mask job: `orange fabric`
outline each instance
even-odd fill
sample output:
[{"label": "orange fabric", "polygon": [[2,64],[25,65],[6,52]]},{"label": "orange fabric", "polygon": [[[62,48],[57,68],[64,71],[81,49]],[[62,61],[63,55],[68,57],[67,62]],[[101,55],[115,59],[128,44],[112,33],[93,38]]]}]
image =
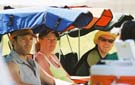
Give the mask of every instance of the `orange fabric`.
[{"label": "orange fabric", "polygon": [[107,26],[109,22],[110,22],[112,18],[110,17],[105,16],[101,16],[98,20],[96,24],[98,26],[103,26],[103,27]]},{"label": "orange fabric", "polygon": [[103,14],[105,16],[112,17],[113,16],[111,10],[109,9],[110,10],[105,10]]},{"label": "orange fabric", "polygon": [[101,16],[99,17],[101,18],[93,17],[93,18],[91,22],[90,21],[88,25],[83,28],[85,29],[89,29],[93,27],[91,26],[95,26],[93,25],[104,27],[108,25],[109,24],[113,17],[111,10],[104,10]]},{"label": "orange fabric", "polygon": [[116,76],[110,75],[92,75],[91,78],[91,85],[111,85],[111,84],[116,78]]},{"label": "orange fabric", "polygon": [[117,82],[118,83],[123,83],[131,85],[135,85],[135,76],[120,76],[120,77]]},{"label": "orange fabric", "polygon": [[[85,29],[89,29],[93,27],[94,25],[104,27],[108,25],[112,19],[113,17],[111,10],[104,10],[101,16],[99,17],[101,18],[93,17],[93,19],[88,23],[89,24],[83,27]],[[64,31],[72,30],[71,29],[75,28],[75,26],[71,25]]]},{"label": "orange fabric", "polygon": [[75,28],[75,26],[71,25],[64,31],[72,30],[71,29]]},{"label": "orange fabric", "polygon": [[113,16],[110,10],[104,10],[101,16],[98,20],[96,24],[98,26],[103,26],[103,27],[108,25],[111,20],[112,20]]},{"label": "orange fabric", "polygon": [[90,76],[89,78],[85,78],[77,79],[72,79],[75,83],[80,84],[84,84],[88,82],[89,80],[90,82]]},{"label": "orange fabric", "polygon": [[97,17],[93,17],[92,21],[90,21],[88,25],[84,27],[84,29],[88,29],[92,28],[93,24],[94,26],[95,24],[98,19]]}]

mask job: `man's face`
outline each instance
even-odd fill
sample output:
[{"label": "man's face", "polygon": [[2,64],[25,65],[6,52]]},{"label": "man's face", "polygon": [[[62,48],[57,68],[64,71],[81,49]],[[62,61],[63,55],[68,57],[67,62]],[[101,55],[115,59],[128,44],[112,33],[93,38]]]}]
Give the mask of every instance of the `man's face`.
[{"label": "man's face", "polygon": [[17,36],[13,43],[14,47],[14,49],[18,54],[25,55],[29,54],[31,50],[33,41],[33,36],[31,35],[27,35],[23,36]]},{"label": "man's face", "polygon": [[104,35],[105,36],[100,36],[98,39],[97,43],[99,51],[103,53],[107,53],[112,49],[114,41],[114,38],[113,37]]}]

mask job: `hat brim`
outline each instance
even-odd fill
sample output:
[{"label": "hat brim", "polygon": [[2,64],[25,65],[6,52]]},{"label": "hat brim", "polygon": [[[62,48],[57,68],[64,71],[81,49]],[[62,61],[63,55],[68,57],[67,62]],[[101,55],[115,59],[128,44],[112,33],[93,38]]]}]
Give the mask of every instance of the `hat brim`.
[{"label": "hat brim", "polygon": [[22,30],[18,30],[10,33],[12,37],[20,36],[31,35],[36,38],[37,37],[33,32],[31,29],[24,29]]}]

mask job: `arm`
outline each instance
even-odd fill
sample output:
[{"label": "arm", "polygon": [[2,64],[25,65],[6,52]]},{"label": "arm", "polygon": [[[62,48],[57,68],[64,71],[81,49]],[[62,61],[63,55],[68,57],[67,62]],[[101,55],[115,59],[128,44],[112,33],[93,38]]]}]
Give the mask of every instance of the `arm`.
[{"label": "arm", "polygon": [[22,82],[19,75],[19,70],[18,66],[14,63],[12,62],[8,62],[7,64],[11,75],[13,79],[16,83],[18,85],[30,85],[32,84],[27,84]]},{"label": "arm", "polygon": [[36,62],[37,62],[40,73],[41,82],[44,84],[55,85],[55,83],[54,79],[51,74],[50,70],[47,68],[49,68],[47,64],[48,64],[47,61],[45,61],[44,57],[42,55],[38,54],[36,54]]},{"label": "arm", "polygon": [[69,78],[70,82],[74,83],[74,82],[71,78],[71,77],[68,73],[63,67],[61,63],[57,57],[58,56],[53,55],[53,57],[60,65],[60,66],[63,70],[64,72],[65,70],[65,77]]},{"label": "arm", "polygon": [[53,77],[46,72],[43,68],[39,66],[40,68],[40,72],[41,82],[47,84],[51,85],[55,85],[55,81]]}]

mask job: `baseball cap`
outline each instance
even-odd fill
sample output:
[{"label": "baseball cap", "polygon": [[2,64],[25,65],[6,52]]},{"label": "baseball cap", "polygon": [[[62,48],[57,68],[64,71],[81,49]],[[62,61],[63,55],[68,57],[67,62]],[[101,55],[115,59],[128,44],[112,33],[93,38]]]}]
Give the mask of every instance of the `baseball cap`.
[{"label": "baseball cap", "polygon": [[22,30],[17,30],[10,33],[10,34],[13,38],[17,36],[32,35],[33,37],[37,37],[36,36],[31,29],[24,29]]}]

